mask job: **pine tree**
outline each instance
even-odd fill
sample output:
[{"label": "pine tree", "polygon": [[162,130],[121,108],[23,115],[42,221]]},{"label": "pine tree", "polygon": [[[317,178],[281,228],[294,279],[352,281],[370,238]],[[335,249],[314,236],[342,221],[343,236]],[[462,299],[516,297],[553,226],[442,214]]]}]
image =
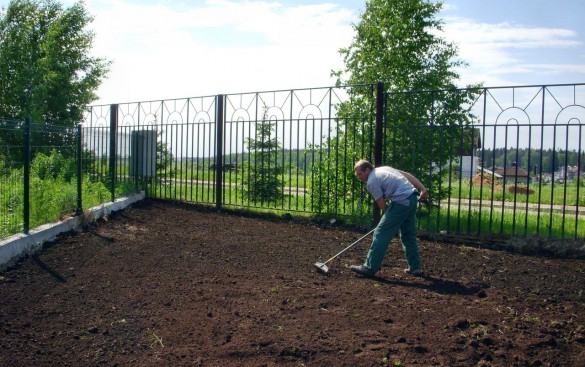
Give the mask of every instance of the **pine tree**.
[{"label": "pine tree", "polygon": [[265,112],[261,121],[256,124],[256,135],[255,139],[249,137],[246,141],[247,148],[250,152],[250,160],[244,164],[244,171],[243,190],[249,201],[272,204],[275,205],[283,196],[283,186],[281,176],[283,172],[283,168],[278,161],[278,153],[281,148],[280,143],[276,137],[273,137],[276,123],[270,120]]}]

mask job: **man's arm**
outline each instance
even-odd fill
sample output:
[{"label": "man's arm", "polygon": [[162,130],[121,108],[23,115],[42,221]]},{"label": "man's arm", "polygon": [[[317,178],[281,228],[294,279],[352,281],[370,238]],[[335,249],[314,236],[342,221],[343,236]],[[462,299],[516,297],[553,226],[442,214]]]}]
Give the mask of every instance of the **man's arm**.
[{"label": "man's arm", "polygon": [[404,175],[407,179],[420,193],[420,197],[421,199],[429,197],[425,187],[416,177],[409,173],[404,171],[399,171],[400,173]]},{"label": "man's arm", "polygon": [[383,196],[376,200],[376,202],[378,206],[382,211],[383,212],[385,212],[386,208],[386,203],[384,198]]}]

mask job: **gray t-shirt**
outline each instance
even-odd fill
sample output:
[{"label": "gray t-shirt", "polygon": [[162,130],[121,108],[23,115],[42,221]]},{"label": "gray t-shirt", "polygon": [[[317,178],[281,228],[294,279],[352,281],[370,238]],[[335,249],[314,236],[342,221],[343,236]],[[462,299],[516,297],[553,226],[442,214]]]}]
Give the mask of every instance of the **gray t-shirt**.
[{"label": "gray t-shirt", "polygon": [[408,198],[417,190],[408,180],[408,179],[397,170],[387,166],[373,168],[368,177],[367,184],[367,188],[375,201],[382,197],[386,200],[390,200],[397,203],[408,206],[409,202]]}]

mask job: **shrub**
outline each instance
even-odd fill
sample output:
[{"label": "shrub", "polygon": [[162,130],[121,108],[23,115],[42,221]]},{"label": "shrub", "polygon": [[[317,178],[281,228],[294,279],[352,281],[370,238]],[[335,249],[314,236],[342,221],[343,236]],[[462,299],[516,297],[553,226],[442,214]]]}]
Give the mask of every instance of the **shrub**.
[{"label": "shrub", "polygon": [[31,164],[31,175],[37,177],[42,180],[49,178],[56,179],[61,176],[65,181],[70,182],[76,173],[76,167],[75,160],[71,158],[65,158],[60,152],[53,150],[48,156],[43,153],[38,153],[32,161]]}]

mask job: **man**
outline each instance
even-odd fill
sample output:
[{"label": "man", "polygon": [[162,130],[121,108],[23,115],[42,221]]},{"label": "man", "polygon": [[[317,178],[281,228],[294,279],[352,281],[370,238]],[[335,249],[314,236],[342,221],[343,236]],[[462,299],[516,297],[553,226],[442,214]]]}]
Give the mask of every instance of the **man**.
[{"label": "man", "polygon": [[[357,274],[368,276],[374,276],[380,269],[391,239],[400,232],[400,240],[409,266],[404,272],[418,277],[422,275],[416,235],[416,213],[418,198],[427,198],[428,194],[423,184],[415,177],[409,173],[386,166],[376,168],[368,161],[362,159],[355,164],[354,169],[356,175],[362,182],[366,183],[368,191],[384,214],[374,232],[372,243],[363,265],[354,265],[349,268]],[[390,200],[390,205],[385,204]]]}]

